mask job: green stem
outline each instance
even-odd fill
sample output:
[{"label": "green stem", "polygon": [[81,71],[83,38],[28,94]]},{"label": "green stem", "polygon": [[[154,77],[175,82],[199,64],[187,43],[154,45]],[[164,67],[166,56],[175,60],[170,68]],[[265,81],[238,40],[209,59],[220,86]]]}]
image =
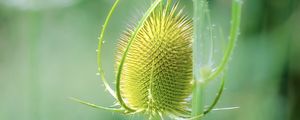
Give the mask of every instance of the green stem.
[{"label": "green stem", "polygon": [[204,91],[205,87],[203,82],[196,82],[194,88],[192,102],[192,116],[194,117],[200,115],[204,112]]},{"label": "green stem", "polygon": [[224,89],[225,79],[224,75],[223,78],[221,80],[221,84],[218,91],[217,95],[214,99],[214,100],[210,106],[202,113],[192,117],[193,118],[188,119],[191,120],[199,119],[201,118],[205,115],[212,111],[217,104],[220,99]]},{"label": "green stem", "polygon": [[224,56],[221,61],[221,63],[217,66],[215,71],[206,79],[206,83],[207,82],[214,79],[220,75],[220,73],[222,73],[228,62],[233,52],[237,38],[238,37],[240,24],[241,16],[242,2],[239,0],[233,0],[232,5],[232,13],[231,24],[229,40],[228,46],[224,54]]},{"label": "green stem", "polygon": [[105,76],[104,72],[102,68],[101,57],[101,53],[102,47],[104,40],[103,40],[106,29],[107,26],[113,13],[119,2],[119,0],[116,0],[108,14],[108,16],[107,16],[103,25],[102,28],[99,39],[98,47],[96,51],[97,51],[97,56],[98,72],[100,73],[101,79],[103,82],[105,87],[114,98],[117,98],[114,91],[113,90],[109,85],[105,77]]},{"label": "green stem", "polygon": [[223,92],[225,83],[225,78],[223,75],[223,78],[221,80],[221,84],[218,91],[217,95],[212,103],[208,108],[208,109],[203,112],[204,115],[212,111],[219,101]]},{"label": "green stem", "polygon": [[194,0],[194,31],[193,52],[194,68],[193,68],[195,83],[193,94],[192,109],[192,119],[196,119],[200,120],[204,115],[208,113],[212,110],[219,100],[223,91],[224,85],[224,81],[223,79],[217,96],[214,100],[212,104],[208,109],[209,110],[204,111],[204,92],[205,84],[219,76],[224,70],[228,62],[230,57],[232,54],[235,44],[237,40],[240,24],[241,14],[242,2],[239,0],[233,0],[232,5],[232,16],[231,20],[230,36],[228,46],[220,63],[217,67],[215,71],[207,77],[203,76],[201,81],[200,74],[200,58],[199,51],[201,47],[199,46],[201,37],[203,38],[200,33],[202,32],[203,25],[200,23],[204,21],[204,16],[207,3],[207,1],[205,0]]},{"label": "green stem", "polygon": [[115,112],[124,113],[124,110],[115,108],[112,108],[100,106],[95,104],[84,101],[76,98],[69,98],[74,101],[75,101],[84,105],[88,105],[87,106],[99,109],[111,111]]},{"label": "green stem", "polygon": [[200,55],[201,47],[201,42],[202,34],[200,34],[202,30],[203,26],[203,24],[205,13],[206,0],[194,0],[193,3],[194,7],[193,26],[194,31],[193,40],[193,71],[194,79],[195,83],[194,88],[192,99],[192,116],[196,116],[202,114],[204,110],[204,89],[205,85],[203,81],[201,81],[200,70],[200,64],[201,58],[200,60],[201,53]]}]

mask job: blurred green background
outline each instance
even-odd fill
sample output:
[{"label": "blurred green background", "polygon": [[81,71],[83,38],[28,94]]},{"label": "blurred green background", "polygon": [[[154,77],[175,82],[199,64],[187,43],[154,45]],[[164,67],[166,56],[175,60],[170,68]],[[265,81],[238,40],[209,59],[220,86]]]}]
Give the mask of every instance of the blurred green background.
[{"label": "blurred green background", "polygon": [[[96,50],[100,28],[114,0],[0,0],[0,120],[101,120],[140,119],[140,117],[127,117],[107,111],[90,108],[69,100],[68,97],[76,97],[108,107],[114,103],[114,99],[105,91],[100,79],[96,74],[97,70],[96,61]],[[240,109],[213,112],[207,116],[206,120],[300,120],[300,16],[299,0],[244,0],[244,4],[241,34],[228,69],[228,78],[225,92],[217,108],[238,106]],[[113,84],[114,74],[113,68],[115,47],[121,33],[127,25],[136,22],[150,4],[151,0],[121,0],[120,4],[110,22],[105,39],[103,59],[105,72],[109,80]],[[213,23],[224,28],[224,34],[229,32],[231,0],[209,0],[212,15]],[[218,81],[213,81],[207,91],[207,104],[214,97]],[[188,14],[192,15],[192,0],[181,0],[181,4],[185,7]]]}]

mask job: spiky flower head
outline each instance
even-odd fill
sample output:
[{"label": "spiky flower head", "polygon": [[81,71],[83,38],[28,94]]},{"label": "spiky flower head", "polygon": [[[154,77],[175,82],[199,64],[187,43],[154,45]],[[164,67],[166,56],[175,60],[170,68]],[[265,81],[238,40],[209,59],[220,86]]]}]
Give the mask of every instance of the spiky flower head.
[{"label": "spiky flower head", "polygon": [[[176,4],[172,7],[166,6],[165,8],[157,7],[147,19],[141,29],[138,31],[137,36],[129,49],[125,60],[121,77],[120,86],[121,94],[127,106],[136,111],[140,111],[150,115],[151,116],[163,115],[184,117],[190,114],[189,105],[189,100],[192,90],[192,44],[191,46],[192,38],[192,20],[188,17],[182,14],[182,10],[178,10],[178,4]],[[118,46],[116,61],[116,66],[118,66],[126,48],[133,31],[130,27],[122,36]]]}]

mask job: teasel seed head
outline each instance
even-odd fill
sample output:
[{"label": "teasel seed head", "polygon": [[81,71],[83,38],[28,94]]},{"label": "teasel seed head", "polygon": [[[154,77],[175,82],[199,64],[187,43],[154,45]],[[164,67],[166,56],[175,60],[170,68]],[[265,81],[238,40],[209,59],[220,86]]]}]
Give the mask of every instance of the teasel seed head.
[{"label": "teasel seed head", "polygon": [[[137,36],[129,49],[124,64],[120,82],[121,94],[127,106],[137,111],[141,111],[152,116],[162,115],[182,117],[190,115],[190,103],[189,99],[192,92],[192,36],[193,32],[192,28],[192,20],[188,17],[182,14],[182,10],[178,10],[178,4],[176,4],[171,7],[167,6],[162,8],[158,7],[155,9],[147,19],[140,30],[138,31]],[[116,66],[119,66],[121,59],[128,44],[128,42],[134,30],[133,28],[128,28],[121,37],[118,47],[116,58]]]}]

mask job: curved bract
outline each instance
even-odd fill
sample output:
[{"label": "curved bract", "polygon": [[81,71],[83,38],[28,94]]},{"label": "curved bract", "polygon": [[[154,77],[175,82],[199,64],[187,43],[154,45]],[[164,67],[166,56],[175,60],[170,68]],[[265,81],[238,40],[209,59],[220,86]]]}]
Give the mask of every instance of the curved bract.
[{"label": "curved bract", "polygon": [[101,58],[102,48],[104,41],[104,34],[106,30],[106,28],[109,22],[113,12],[115,11],[115,9],[117,6],[120,0],[116,0],[111,9],[102,27],[102,28],[99,39],[98,46],[97,51],[96,49],[97,55],[97,61],[98,67],[98,71],[101,77],[101,79],[103,82],[105,87],[114,98],[117,98],[115,94],[115,90],[114,92],[113,90],[109,85],[104,74],[104,72],[102,66]]},{"label": "curved bract", "polygon": [[[133,42],[132,42],[123,65],[123,71],[121,75],[120,84],[121,95],[127,106],[136,111],[140,111],[145,112],[151,116],[164,115],[187,116],[190,114],[188,97],[191,95],[192,89],[192,23],[191,19],[183,15],[177,8],[177,4],[168,9],[169,5],[163,8],[157,7],[146,20],[141,28],[137,33],[137,35]],[[127,47],[133,31],[132,29],[128,29],[122,36],[119,43],[116,61],[116,66],[119,66],[120,62]]]}]

